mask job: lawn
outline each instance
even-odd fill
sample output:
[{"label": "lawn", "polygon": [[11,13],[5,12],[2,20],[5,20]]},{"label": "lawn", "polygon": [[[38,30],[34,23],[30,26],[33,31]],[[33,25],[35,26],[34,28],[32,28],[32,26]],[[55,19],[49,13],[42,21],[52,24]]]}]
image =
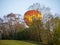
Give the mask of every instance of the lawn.
[{"label": "lawn", "polygon": [[0,40],[0,45],[43,45],[43,44],[32,41],[26,41],[14,40]]}]

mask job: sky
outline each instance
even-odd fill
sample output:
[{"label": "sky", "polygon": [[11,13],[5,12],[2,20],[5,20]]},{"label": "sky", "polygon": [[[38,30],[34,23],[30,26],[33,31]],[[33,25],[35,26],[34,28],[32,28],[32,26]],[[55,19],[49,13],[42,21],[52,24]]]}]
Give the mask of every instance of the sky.
[{"label": "sky", "polygon": [[29,6],[33,5],[33,3],[40,3],[40,5],[43,5],[48,7],[52,9],[50,10],[54,13],[56,13],[60,14],[60,0],[0,0],[0,17],[4,17],[3,16],[13,12],[13,13],[18,14],[24,15],[24,13],[28,10]]}]

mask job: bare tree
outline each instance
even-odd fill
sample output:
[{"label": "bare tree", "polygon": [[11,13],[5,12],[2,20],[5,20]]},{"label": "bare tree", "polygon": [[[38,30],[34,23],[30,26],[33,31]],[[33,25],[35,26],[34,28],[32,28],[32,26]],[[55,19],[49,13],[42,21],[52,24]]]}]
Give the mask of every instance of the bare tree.
[{"label": "bare tree", "polygon": [[[52,33],[51,35],[52,31],[51,33],[52,22],[53,14],[51,13],[51,9],[48,7],[42,6],[38,3],[32,5],[27,9],[32,10],[37,10],[41,12],[43,16],[43,21],[42,19],[43,25],[42,27],[42,25],[38,28],[41,29],[39,28],[43,27],[45,28],[41,30],[43,31],[40,30],[40,32],[41,38],[43,42],[48,44],[52,39]],[[37,25],[37,24],[36,23],[36,25]]]}]

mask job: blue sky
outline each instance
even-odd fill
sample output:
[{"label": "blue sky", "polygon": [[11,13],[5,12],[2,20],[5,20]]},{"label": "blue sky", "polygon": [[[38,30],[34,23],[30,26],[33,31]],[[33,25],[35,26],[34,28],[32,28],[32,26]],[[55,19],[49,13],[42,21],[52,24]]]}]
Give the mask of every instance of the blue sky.
[{"label": "blue sky", "polygon": [[23,14],[25,13],[29,6],[33,4],[34,3],[40,3],[42,5],[46,5],[44,6],[50,7],[53,13],[59,13],[60,15],[60,0],[0,0],[0,17],[4,17],[3,16],[8,14],[12,12],[15,13],[24,15]]}]

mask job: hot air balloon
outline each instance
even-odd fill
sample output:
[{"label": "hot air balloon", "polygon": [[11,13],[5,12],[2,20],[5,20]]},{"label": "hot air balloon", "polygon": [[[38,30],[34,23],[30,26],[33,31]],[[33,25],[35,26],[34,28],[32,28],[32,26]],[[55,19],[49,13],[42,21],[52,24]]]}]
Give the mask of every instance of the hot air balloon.
[{"label": "hot air balloon", "polygon": [[33,19],[42,20],[42,16],[41,12],[40,12],[36,10],[31,10],[27,11],[24,15],[24,20],[25,22],[28,26],[32,24],[31,23],[33,22]]}]

